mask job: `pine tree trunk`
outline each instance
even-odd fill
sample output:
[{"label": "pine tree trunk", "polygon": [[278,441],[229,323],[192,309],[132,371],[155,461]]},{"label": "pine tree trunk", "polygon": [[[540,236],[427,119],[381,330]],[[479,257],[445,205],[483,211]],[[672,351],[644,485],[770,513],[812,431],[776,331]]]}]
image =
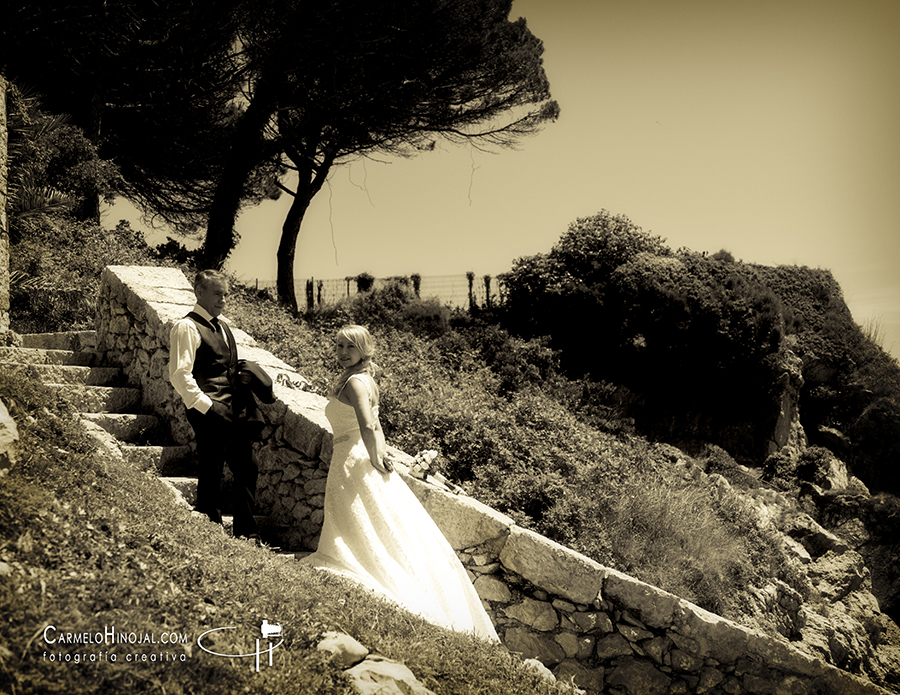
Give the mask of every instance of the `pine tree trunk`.
[{"label": "pine tree trunk", "polygon": [[246,183],[253,169],[263,161],[266,155],[263,132],[273,110],[267,100],[258,94],[247,109],[235,134],[233,144],[225,168],[218,181],[208,217],[206,237],[200,258],[201,267],[205,269],[221,269],[239,240],[236,230],[237,217],[241,207]]},{"label": "pine tree trunk", "polygon": [[282,228],[282,233],[277,253],[277,274],[276,285],[279,302],[296,314],[298,310],[294,279],[294,263],[297,239],[302,221],[308,208],[311,197],[298,191],[294,198]]},{"label": "pine tree trunk", "polygon": [[[277,253],[277,271],[276,286],[280,303],[296,314],[298,309],[294,279],[294,264],[297,240],[303,219],[313,198],[323,186],[333,161],[333,157],[326,156],[323,162],[315,169],[309,172],[305,177],[302,169],[299,170],[299,179],[297,191],[282,228],[282,234]],[[295,153],[291,153],[291,158],[295,164],[302,159]],[[311,146],[310,151],[316,151]]]}]

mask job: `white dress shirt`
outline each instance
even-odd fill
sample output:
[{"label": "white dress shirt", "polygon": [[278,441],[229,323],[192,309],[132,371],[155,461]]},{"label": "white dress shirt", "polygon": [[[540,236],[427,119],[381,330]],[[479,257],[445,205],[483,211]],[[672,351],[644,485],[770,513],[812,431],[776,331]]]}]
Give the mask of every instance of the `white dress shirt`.
[{"label": "white dress shirt", "polygon": [[[186,317],[176,321],[170,333],[169,378],[176,391],[182,398],[187,409],[193,408],[203,413],[207,412],[212,405],[212,401],[208,395],[202,392],[192,374],[196,352],[202,341],[199,330],[192,319]],[[198,303],[191,310],[209,322],[214,318]],[[218,321],[228,323],[224,317],[219,316]]]}]

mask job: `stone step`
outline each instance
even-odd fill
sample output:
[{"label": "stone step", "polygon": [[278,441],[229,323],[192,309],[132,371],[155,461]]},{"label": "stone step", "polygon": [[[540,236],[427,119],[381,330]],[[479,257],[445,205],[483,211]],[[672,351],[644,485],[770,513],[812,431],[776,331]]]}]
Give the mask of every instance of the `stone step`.
[{"label": "stone step", "polygon": [[158,441],[163,436],[160,432],[160,422],[158,418],[152,415],[117,413],[83,413],[82,417],[99,425],[121,442],[134,444]]},{"label": "stone step", "polygon": [[194,477],[161,476],[159,479],[168,487],[172,490],[176,497],[176,501],[181,505],[193,508],[196,495],[198,479]]},{"label": "stone step", "polygon": [[165,477],[176,477],[194,472],[195,466],[191,446],[128,445],[123,443],[120,448],[125,459],[128,463],[139,468],[140,470],[153,471]]},{"label": "stone step", "polygon": [[102,354],[90,351],[74,352],[70,350],[53,350],[34,348],[0,347],[0,362],[23,364],[89,366],[100,365],[102,361]]},{"label": "stone step", "polygon": [[24,364],[0,361],[0,368],[12,373],[25,372],[45,383],[103,386],[118,386],[124,379],[122,370],[117,368],[80,366],[53,364]]},{"label": "stone step", "polygon": [[50,350],[68,350],[77,352],[83,350],[96,348],[96,331],[71,331],[69,332],[60,332],[22,335],[22,346],[26,348],[36,348]]},{"label": "stone step", "polygon": [[[260,527],[267,526],[269,525],[269,521],[268,517],[260,515],[254,515],[254,518]],[[227,528],[233,527],[233,516],[229,514],[223,514],[222,516],[223,524]]]},{"label": "stone step", "polygon": [[141,390],[136,388],[120,387],[94,386],[48,383],[46,387],[57,392],[58,396],[72,403],[75,409],[82,413],[93,413],[110,412],[123,413],[134,412],[140,409],[141,401]]}]

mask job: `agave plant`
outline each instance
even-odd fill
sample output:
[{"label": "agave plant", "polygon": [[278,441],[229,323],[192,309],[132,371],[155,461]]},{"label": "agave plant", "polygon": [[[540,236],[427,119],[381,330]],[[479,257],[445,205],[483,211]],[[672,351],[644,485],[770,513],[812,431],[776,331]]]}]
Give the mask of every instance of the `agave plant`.
[{"label": "agave plant", "polygon": [[65,115],[52,115],[40,113],[40,100],[36,95],[24,93],[14,85],[10,85],[11,107],[9,121],[9,150],[10,173],[8,183],[8,207],[11,231],[15,237],[18,222],[36,215],[67,210],[75,203],[74,199],[66,193],[41,182],[42,169],[38,143],[49,139],[53,134],[68,124],[69,118]]}]

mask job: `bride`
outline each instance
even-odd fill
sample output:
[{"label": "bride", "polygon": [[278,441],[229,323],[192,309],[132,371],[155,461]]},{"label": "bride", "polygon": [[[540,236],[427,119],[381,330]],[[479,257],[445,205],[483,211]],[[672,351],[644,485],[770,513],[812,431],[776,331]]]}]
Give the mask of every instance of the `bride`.
[{"label": "bride", "polygon": [[334,383],[325,412],[333,430],[334,448],[326,484],[324,521],[317,552],[305,558],[301,562],[348,576],[436,624],[498,643],[497,634],[457,556],[425,509],[385,457],[386,443],[378,417],[379,389],[373,378],[374,340],[365,327],[348,324],[337,333],[336,357],[343,370]]}]

